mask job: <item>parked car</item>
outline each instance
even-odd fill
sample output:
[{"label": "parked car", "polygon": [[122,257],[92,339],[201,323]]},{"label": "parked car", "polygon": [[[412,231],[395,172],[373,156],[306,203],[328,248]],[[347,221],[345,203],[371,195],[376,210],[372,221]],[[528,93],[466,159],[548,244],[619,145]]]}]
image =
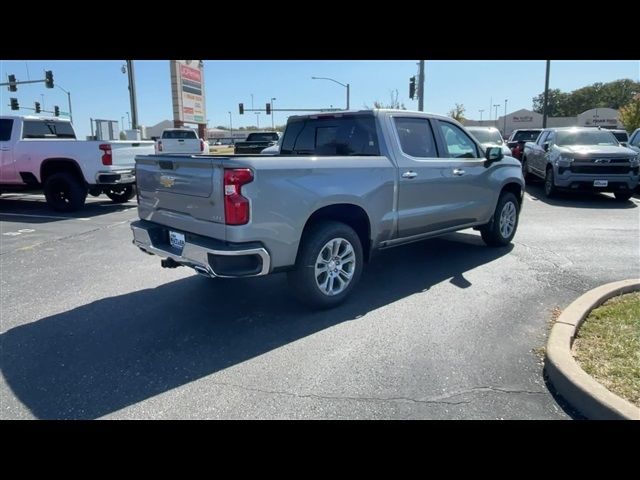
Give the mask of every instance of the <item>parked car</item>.
[{"label": "parked car", "polygon": [[625,201],[630,198],[639,181],[639,155],[634,150],[621,146],[611,131],[604,129],[586,127],[546,128],[535,142],[526,142],[522,162],[523,175],[527,181],[532,175],[545,180],[545,194],[551,198],[559,189],[613,192],[617,200]]},{"label": "parked car", "polygon": [[120,203],[128,201],[135,195],[135,154],[153,154],[154,146],[152,141],[90,141],[77,140],[73,126],[70,121],[54,117],[22,116],[0,116],[0,191],[13,191],[43,189],[48,206],[55,210],[68,212],[79,210],[85,203],[87,195],[98,196],[104,192],[113,202]]},{"label": "parked car", "polygon": [[628,147],[639,153],[640,153],[640,127],[633,132],[629,138]]},{"label": "parked car", "polygon": [[506,142],[512,153],[512,157],[522,160],[522,154],[524,150],[524,146],[526,142],[535,142],[537,138],[542,130],[541,128],[537,128],[533,129],[518,129],[513,131]]},{"label": "parked car", "polygon": [[279,138],[278,132],[255,132],[248,135],[245,141],[235,143],[235,154],[259,154],[267,147],[275,145]]},{"label": "parked car", "polygon": [[456,121],[447,117],[419,112],[392,110],[362,110],[289,117],[279,155],[224,157],[176,155],[143,155],[136,158],[139,190],[138,209],[140,220],[131,223],[135,243],[142,251],[162,257],[162,267],[188,266],[205,277],[247,277],[287,271],[292,290],[310,305],[323,308],[335,306],[349,295],[359,280],[363,266],[376,251],[472,227],[480,231],[485,244],[498,247],[510,244],[516,232],[524,185],[519,161],[503,155],[501,147],[485,148]]},{"label": "parked car", "polygon": [[268,147],[261,151],[261,154],[275,154],[279,153],[282,138],[284,137],[280,136],[277,143],[274,145]]},{"label": "parked car", "polygon": [[615,129],[611,129],[613,130],[610,130],[622,146],[627,147],[628,145],[629,139],[628,132],[625,130]]},{"label": "parked car", "polygon": [[503,155],[508,156],[512,155],[511,149],[508,148],[503,139],[498,129],[494,127],[470,126],[466,128],[482,145],[485,149],[489,147],[499,147],[503,150]]},{"label": "parked car", "polygon": [[175,153],[187,153],[194,154],[209,153],[209,144],[199,137],[195,130],[188,128],[172,128],[163,130],[161,137],[156,143],[156,153],[168,154]]}]

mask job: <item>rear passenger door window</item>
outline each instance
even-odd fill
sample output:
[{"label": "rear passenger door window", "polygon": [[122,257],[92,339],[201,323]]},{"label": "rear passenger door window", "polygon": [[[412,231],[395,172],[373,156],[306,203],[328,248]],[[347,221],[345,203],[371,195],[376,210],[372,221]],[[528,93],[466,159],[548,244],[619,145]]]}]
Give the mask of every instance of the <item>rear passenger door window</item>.
[{"label": "rear passenger door window", "polygon": [[444,142],[444,146],[446,151],[441,153],[440,157],[446,157],[450,158],[463,159],[467,158],[472,159],[479,158],[478,148],[473,140],[459,127],[451,123],[444,121],[438,121]]},{"label": "rear passenger door window", "polygon": [[394,120],[402,152],[412,157],[423,158],[436,158],[438,153],[432,128],[430,123],[427,119],[415,118],[408,118],[396,117]]}]

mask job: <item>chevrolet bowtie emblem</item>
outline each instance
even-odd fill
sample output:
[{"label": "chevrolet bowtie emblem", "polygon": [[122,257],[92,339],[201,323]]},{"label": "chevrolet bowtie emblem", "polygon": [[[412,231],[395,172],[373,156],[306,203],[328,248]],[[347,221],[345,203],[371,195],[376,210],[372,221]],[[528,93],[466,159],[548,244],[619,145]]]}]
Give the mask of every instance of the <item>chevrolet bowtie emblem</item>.
[{"label": "chevrolet bowtie emblem", "polygon": [[175,177],[174,177],[162,175],[160,177],[160,182],[164,187],[169,188],[173,186],[175,182]]},{"label": "chevrolet bowtie emblem", "polygon": [[597,159],[596,158],[595,163],[610,163],[610,159],[603,158],[601,159]]}]

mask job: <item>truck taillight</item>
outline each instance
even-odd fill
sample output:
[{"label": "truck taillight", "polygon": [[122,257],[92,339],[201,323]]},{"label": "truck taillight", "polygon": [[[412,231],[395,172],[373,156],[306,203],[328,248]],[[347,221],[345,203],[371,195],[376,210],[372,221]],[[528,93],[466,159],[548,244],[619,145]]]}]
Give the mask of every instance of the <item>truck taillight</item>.
[{"label": "truck taillight", "polygon": [[203,152],[204,152],[204,140],[202,139],[200,139],[200,151]]},{"label": "truck taillight", "polygon": [[249,169],[224,169],[224,187],[225,209],[225,223],[228,225],[242,225],[248,223],[250,216],[250,209],[249,200],[241,195],[241,186],[253,181],[253,172]]},{"label": "truck taillight", "polygon": [[112,165],[112,148],[110,144],[100,144],[98,148],[104,152],[101,158],[102,160],[102,164],[106,166],[108,166]]}]

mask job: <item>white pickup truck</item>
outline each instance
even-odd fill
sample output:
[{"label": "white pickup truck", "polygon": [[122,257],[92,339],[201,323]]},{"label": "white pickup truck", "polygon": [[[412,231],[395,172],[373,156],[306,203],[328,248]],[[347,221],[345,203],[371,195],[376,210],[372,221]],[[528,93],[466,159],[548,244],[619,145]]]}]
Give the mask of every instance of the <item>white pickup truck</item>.
[{"label": "white pickup truck", "polygon": [[76,211],[83,207],[88,193],[95,197],[104,192],[113,202],[122,203],[131,199],[135,194],[135,156],[154,153],[153,141],[78,141],[71,122],[62,119],[31,116],[0,116],[0,191],[16,191],[30,189],[43,189],[47,202],[56,211]]},{"label": "white pickup truck", "polygon": [[157,140],[155,148],[157,154],[192,154],[209,153],[209,146],[204,140],[199,138],[196,131],[188,128],[174,128],[172,129],[165,129],[162,133],[161,138]]}]

